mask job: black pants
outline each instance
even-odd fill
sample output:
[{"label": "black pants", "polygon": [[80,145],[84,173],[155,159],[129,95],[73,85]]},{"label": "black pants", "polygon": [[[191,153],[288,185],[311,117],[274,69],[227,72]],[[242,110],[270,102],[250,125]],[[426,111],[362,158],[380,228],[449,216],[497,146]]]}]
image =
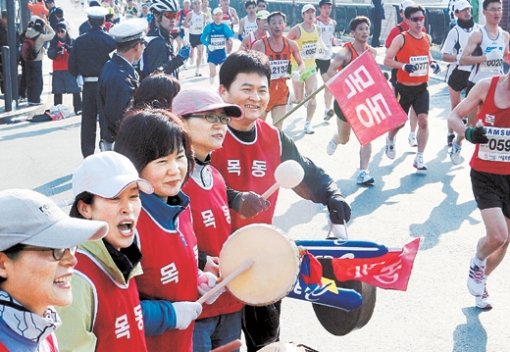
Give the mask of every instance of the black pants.
[{"label": "black pants", "polygon": [[[74,112],[76,113],[82,110],[82,105],[81,94],[79,93],[73,93],[73,104]],[[63,94],[57,94],[54,94],[54,105],[57,105],[62,104],[63,100]]]},{"label": "black pants", "polygon": [[29,103],[40,103],[40,99],[43,88],[43,80],[42,65],[42,61],[29,61],[25,62],[26,73],[27,85],[27,97]]},{"label": "black pants", "polygon": [[81,150],[84,158],[90,155],[94,154],[96,138],[97,120],[97,102],[96,98],[97,94],[97,82],[85,82],[83,88],[82,118],[81,129]]},{"label": "black pants", "polygon": [[247,352],[254,352],[271,343],[279,341],[281,304],[281,300],[275,303],[267,306],[245,306],[243,311],[242,328],[245,335],[247,348]]}]

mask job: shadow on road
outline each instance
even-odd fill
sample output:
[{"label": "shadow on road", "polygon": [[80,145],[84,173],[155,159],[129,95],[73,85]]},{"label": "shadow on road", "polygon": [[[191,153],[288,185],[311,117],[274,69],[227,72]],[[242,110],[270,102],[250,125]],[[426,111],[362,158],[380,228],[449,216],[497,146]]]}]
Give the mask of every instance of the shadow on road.
[{"label": "shadow on road", "polygon": [[48,128],[35,130],[33,131],[29,131],[21,132],[5,136],[0,136],[0,141],[6,141],[18,139],[22,138],[26,138],[47,134],[52,133],[61,130],[66,129],[70,129],[78,127],[81,125],[81,122],[79,122],[72,124],[63,126],[61,125]]},{"label": "shadow on road", "polygon": [[56,195],[69,190],[73,187],[71,182],[72,178],[71,174],[68,175],[64,176],[37,187],[33,190],[43,194],[49,197]]},{"label": "shadow on road", "polygon": [[480,321],[479,316],[484,311],[474,307],[466,307],[461,310],[466,317],[466,323],[458,325],[455,329],[453,333],[454,346],[452,352],[486,352],[487,344],[487,333]]}]

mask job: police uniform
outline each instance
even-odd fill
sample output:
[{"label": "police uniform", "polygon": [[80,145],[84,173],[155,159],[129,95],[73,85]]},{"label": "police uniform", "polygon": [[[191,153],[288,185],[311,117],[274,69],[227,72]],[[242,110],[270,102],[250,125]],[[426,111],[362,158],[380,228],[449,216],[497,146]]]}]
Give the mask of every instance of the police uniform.
[{"label": "police uniform", "polygon": [[[139,82],[139,76],[131,62],[128,62],[121,54],[115,53],[112,57],[104,66],[101,72],[98,84],[98,92],[97,101],[98,107],[101,139],[100,146],[102,150],[111,150],[111,145],[115,139],[120,122]],[[130,19],[112,27],[110,33],[114,38],[118,44],[122,44],[141,40],[145,37],[146,23],[145,19]]]},{"label": "police uniform", "polygon": [[[95,27],[85,34],[77,38],[71,51],[68,63],[68,70],[74,76],[82,75],[84,82],[83,88],[82,111],[81,138],[81,151],[84,158],[94,153],[96,136],[97,113],[98,113],[96,101],[97,93],[97,86],[98,78],[104,64],[110,58],[109,54],[115,49],[116,44],[114,40],[99,27]],[[87,10],[89,18],[104,18],[106,13],[106,9],[99,7],[92,7]]]}]

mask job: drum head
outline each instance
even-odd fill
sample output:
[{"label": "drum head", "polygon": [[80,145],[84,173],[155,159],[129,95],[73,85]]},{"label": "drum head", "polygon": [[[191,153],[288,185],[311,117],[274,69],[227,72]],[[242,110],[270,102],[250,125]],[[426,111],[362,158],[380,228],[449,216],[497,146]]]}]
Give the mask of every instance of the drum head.
[{"label": "drum head", "polygon": [[[362,295],[363,303],[359,308],[349,311],[313,304],[313,308],[317,318],[321,324],[327,331],[336,336],[342,336],[347,334],[366,325],[372,316],[375,307],[376,299],[376,287],[360,281],[347,281],[343,282],[335,280],[338,287],[354,289]],[[320,259],[323,269],[323,276],[331,279],[335,279],[331,264],[331,260],[325,259]]]},{"label": "drum head", "polygon": [[256,306],[266,305],[275,302],[284,297],[291,290],[299,272],[299,254],[296,246],[279,230],[272,226],[265,224],[252,224],[239,229],[232,234],[224,245],[220,254],[220,271],[223,278],[231,273],[243,262],[248,259],[253,259],[253,266],[230,282],[227,287],[234,296],[245,303]]}]

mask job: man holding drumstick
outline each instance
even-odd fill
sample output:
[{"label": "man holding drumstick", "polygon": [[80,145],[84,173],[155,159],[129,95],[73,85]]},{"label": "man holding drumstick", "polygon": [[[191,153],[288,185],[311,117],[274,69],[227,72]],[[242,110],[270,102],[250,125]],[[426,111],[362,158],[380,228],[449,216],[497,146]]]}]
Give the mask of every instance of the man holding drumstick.
[{"label": "man holding drumstick", "polygon": [[[261,194],[274,184],[274,172],[277,166],[284,161],[293,159],[304,168],[304,179],[294,190],[299,195],[316,203],[322,203],[328,207],[331,223],[342,224],[350,219],[351,210],[331,177],[307,158],[301,155],[293,141],[283,132],[268,124],[262,120],[269,100],[269,84],[271,73],[268,58],[260,52],[237,52],[228,57],[220,71],[220,94],[225,102],[240,106],[244,113],[242,117],[229,122],[223,148],[212,152],[212,165],[218,169],[224,178],[228,187],[241,191],[252,191]],[[279,332],[280,301],[268,306],[257,307],[246,306],[244,310],[243,327],[249,352],[257,350],[270,343],[278,340]],[[272,223],[278,192],[274,192],[268,199],[272,203],[268,209],[249,219],[243,218],[235,211],[231,211],[232,227],[233,231],[243,226],[254,223]]]}]

